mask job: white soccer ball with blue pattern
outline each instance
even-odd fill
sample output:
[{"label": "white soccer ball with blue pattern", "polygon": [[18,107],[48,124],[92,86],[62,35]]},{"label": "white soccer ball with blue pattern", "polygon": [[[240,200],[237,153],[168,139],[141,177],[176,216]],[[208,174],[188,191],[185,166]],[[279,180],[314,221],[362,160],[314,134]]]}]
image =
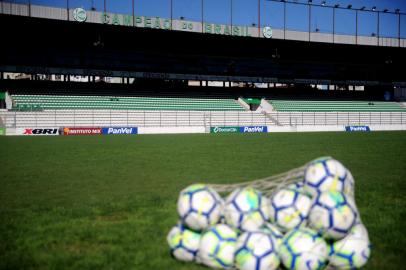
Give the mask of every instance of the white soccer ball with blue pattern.
[{"label": "white soccer ball with blue pattern", "polygon": [[294,190],[307,196],[312,197],[312,193],[311,195],[305,188],[304,181],[300,181],[293,183],[287,186],[286,189],[289,189]]},{"label": "white soccer ball with blue pattern", "polygon": [[260,231],[271,235],[276,241],[278,247],[281,243],[284,236],[282,232],[278,229],[278,227],[268,222],[266,222],[262,228],[261,227]]},{"label": "white soccer ball with blue pattern", "polygon": [[307,196],[295,190],[291,189],[281,189],[274,194],[271,198],[270,211],[270,218],[271,222],[275,224],[283,233],[291,229],[307,225],[307,220],[310,209],[312,204],[312,200]]},{"label": "white soccer ball with blue pattern", "polygon": [[316,232],[308,228],[302,228],[298,229],[294,229],[286,234],[280,247],[279,252],[283,265],[290,270],[319,270],[325,267],[328,257],[328,246],[324,239]]},{"label": "white soccer ball with blue pattern", "polygon": [[171,255],[177,259],[183,261],[194,261],[196,257],[199,248],[201,236],[199,233],[193,231],[186,228],[180,223],[173,227],[170,231],[167,237],[167,241],[170,247]]},{"label": "white soccer ball with blue pattern", "polygon": [[344,184],[344,193],[352,197],[353,198],[355,198],[355,183],[354,178],[350,171],[348,169],[347,171],[347,175]]},{"label": "white soccer ball with blue pattern", "polygon": [[227,198],[225,204],[224,208],[224,212],[226,223],[234,228],[244,231],[253,231],[257,230],[264,225],[269,218],[269,202],[267,198],[260,192],[250,187],[240,188],[231,193]]},{"label": "white soccer ball with blue pattern", "polygon": [[198,261],[210,267],[217,268],[230,268],[233,266],[235,249],[236,245],[237,237],[237,233],[229,226],[225,224],[217,224],[209,229],[203,233],[200,243],[198,255]]},{"label": "white soccer ball with blue pattern", "polygon": [[356,269],[360,268],[366,264],[370,256],[371,251],[370,247],[370,243],[367,230],[364,225],[360,223],[356,225],[352,228],[350,233],[344,238],[338,241],[334,242],[331,246],[329,261],[329,269],[340,270],[349,270]]},{"label": "white soccer ball with blue pattern", "polygon": [[297,181],[299,182],[295,182],[291,184],[286,187],[288,189],[290,189],[298,191],[302,193],[304,192],[304,182],[302,181]]},{"label": "white soccer ball with blue pattern", "polygon": [[320,194],[316,199],[310,211],[309,218],[309,226],[322,234],[326,238],[336,240],[344,238],[348,234],[355,223],[356,223],[358,214],[353,199],[349,196],[343,193],[335,191],[327,191]]},{"label": "white soccer ball with blue pattern", "polygon": [[[313,161],[308,166],[305,171],[304,182],[304,190],[308,193],[315,197],[321,193],[325,191],[332,190],[342,192],[351,192],[351,184],[349,181],[353,179],[348,170],[338,161],[334,159],[330,158],[321,158]],[[353,180],[352,182],[352,188],[353,186]]]},{"label": "white soccer ball with blue pattern", "polygon": [[235,255],[235,265],[238,269],[243,270],[273,270],[277,269],[280,263],[279,257],[277,253],[277,247],[276,240],[269,234],[261,232],[246,232],[241,234],[237,240]]},{"label": "white soccer ball with blue pattern", "polygon": [[206,229],[219,222],[221,215],[223,203],[221,198],[216,191],[203,184],[194,184],[181,191],[177,203],[177,209],[182,222],[188,227],[194,230],[199,231]]}]

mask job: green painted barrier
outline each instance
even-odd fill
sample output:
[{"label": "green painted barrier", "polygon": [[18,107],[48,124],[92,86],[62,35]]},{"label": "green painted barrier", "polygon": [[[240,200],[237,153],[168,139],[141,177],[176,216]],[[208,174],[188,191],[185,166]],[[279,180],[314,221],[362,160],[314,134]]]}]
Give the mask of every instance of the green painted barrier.
[{"label": "green painted barrier", "polygon": [[259,105],[261,104],[261,99],[253,98],[248,98],[246,99],[243,100],[248,104]]},{"label": "green painted barrier", "polygon": [[0,100],[4,100],[5,98],[5,92],[0,92]]},{"label": "green painted barrier", "polygon": [[6,128],[0,128],[0,136],[2,136],[6,135]]}]

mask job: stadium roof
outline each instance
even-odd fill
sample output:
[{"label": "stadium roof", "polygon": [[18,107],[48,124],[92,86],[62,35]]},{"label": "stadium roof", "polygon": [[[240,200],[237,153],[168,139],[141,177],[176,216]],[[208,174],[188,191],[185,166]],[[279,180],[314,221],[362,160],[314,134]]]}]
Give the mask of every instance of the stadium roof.
[{"label": "stadium roof", "polygon": [[146,77],[168,79],[192,79],[230,81],[319,83],[328,84],[334,81],[350,84],[378,84],[385,83],[403,85],[406,80],[403,71],[403,65],[406,61],[405,48],[389,47],[362,46],[268,39],[257,39],[234,36],[210,35],[202,35],[198,33],[141,28],[126,27],[98,24],[82,24],[62,21],[7,15],[0,15],[0,24],[14,26],[3,29],[2,35],[10,37],[0,52],[0,70],[9,72],[69,74],[126,77]]}]

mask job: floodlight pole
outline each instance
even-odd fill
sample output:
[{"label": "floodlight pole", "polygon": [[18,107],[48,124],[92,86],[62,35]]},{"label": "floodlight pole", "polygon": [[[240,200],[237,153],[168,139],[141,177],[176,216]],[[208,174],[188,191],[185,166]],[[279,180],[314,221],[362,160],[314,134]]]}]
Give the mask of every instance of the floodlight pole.
[{"label": "floodlight pole", "polygon": [[231,17],[230,15],[231,27],[231,37],[233,34],[233,0],[230,0],[230,13]]},{"label": "floodlight pole", "polygon": [[380,30],[380,13],[381,12],[377,11],[377,46],[379,46]]},{"label": "floodlight pole", "polygon": [[31,17],[31,0],[29,0],[28,3],[28,16]]},{"label": "floodlight pole", "polygon": [[173,0],[170,0],[170,19],[171,23],[170,28],[172,31],[173,27]]},{"label": "floodlight pole", "polygon": [[286,1],[282,2],[284,3],[284,39],[286,39]]},{"label": "floodlight pole", "polygon": [[335,43],[335,11],[336,7],[334,5],[333,10],[333,43]]},{"label": "floodlight pole", "polygon": [[399,11],[398,16],[398,45],[400,48],[401,44],[400,44],[401,42],[401,15]]},{"label": "floodlight pole", "polygon": [[309,43],[311,40],[311,4],[310,2],[308,3],[309,9],[309,27],[308,30],[309,28],[308,39]]},{"label": "floodlight pole", "polygon": [[106,0],[104,0],[104,12],[106,15],[107,10],[106,12]]},{"label": "floodlight pole", "polygon": [[133,26],[135,26],[135,7],[134,0],[132,0],[132,16]]},{"label": "floodlight pole", "polygon": [[70,18],[69,13],[69,0],[66,1],[67,14],[67,18],[68,22],[70,20],[69,16]]},{"label": "floodlight pole", "polygon": [[258,0],[258,37],[260,37],[260,32],[261,24],[260,26],[261,21],[260,19],[261,11],[260,4],[261,6],[260,0]]},{"label": "floodlight pole", "polygon": [[204,33],[204,18],[203,20],[204,16],[204,0],[201,0],[201,21],[202,29],[202,33]]},{"label": "floodlight pole", "polygon": [[358,45],[358,10],[356,10],[356,45]]}]

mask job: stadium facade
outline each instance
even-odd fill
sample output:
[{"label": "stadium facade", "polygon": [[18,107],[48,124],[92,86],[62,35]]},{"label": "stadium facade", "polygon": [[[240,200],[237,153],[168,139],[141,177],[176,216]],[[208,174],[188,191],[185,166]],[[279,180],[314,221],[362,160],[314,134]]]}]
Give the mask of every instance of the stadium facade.
[{"label": "stadium facade", "polygon": [[[112,127],[139,127],[139,133],[160,132],[160,128],[169,128],[167,132],[208,132],[231,126],[233,130],[298,131],[303,130],[367,130],[349,127],[370,125],[375,129],[405,129],[406,118],[404,103],[392,101],[404,99],[406,80],[404,71],[406,39],[377,36],[341,35],[335,33],[305,32],[274,28],[270,25],[247,26],[216,24],[179,19],[118,14],[84,9],[80,7],[58,8],[0,2],[0,24],[14,26],[4,29],[3,35],[9,37],[0,52],[1,87],[5,93],[2,104],[6,109],[1,112],[2,126],[17,133],[36,127],[43,130],[71,127],[107,128]],[[29,80],[12,80],[4,74],[15,74],[28,74]],[[95,83],[102,78],[120,78],[121,84]],[[79,76],[87,83],[75,83],[71,76]],[[59,83],[48,78],[59,78]],[[193,81],[198,83],[196,87],[191,87]],[[299,103],[303,99],[310,102]],[[393,102],[379,103],[384,100]]]},{"label": "stadium facade", "polygon": [[274,29],[272,25],[268,25],[264,26],[259,23],[255,26],[221,24],[217,24],[203,21],[199,22],[187,20],[183,18],[180,19],[132,15],[90,10],[86,10],[80,7],[72,7],[62,8],[2,2],[0,6],[0,13],[5,14],[69,21],[88,23],[94,23],[123,26],[182,31],[227,35],[232,36],[240,36],[294,40],[318,42],[325,42],[343,44],[350,44],[380,46],[402,47],[406,47],[406,40],[399,35],[398,37],[387,37],[374,34],[372,36],[358,35],[349,35],[325,33],[321,33],[319,29],[312,31],[295,31],[284,29]]}]

